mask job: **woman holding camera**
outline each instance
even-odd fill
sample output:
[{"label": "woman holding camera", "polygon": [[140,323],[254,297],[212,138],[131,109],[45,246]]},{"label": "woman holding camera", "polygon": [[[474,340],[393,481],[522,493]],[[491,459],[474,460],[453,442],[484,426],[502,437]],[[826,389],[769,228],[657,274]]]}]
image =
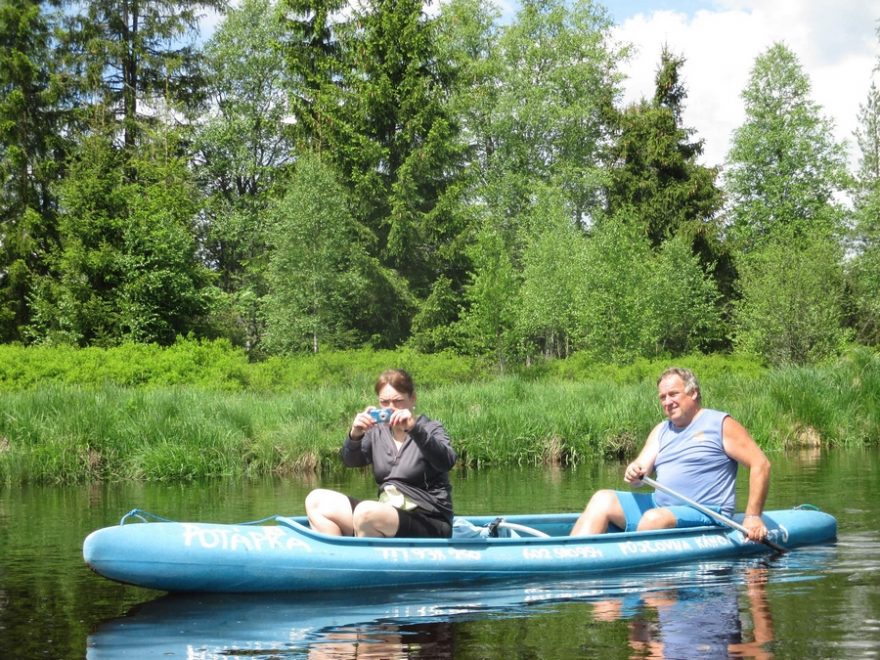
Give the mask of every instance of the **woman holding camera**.
[{"label": "woman holding camera", "polygon": [[379,501],[359,500],[329,489],[315,489],[306,497],[306,512],[313,529],[327,534],[366,537],[450,537],[452,530],[452,510],[451,487],[448,475],[457,458],[446,432],[441,424],[422,415],[416,417],[413,412],[416,398],[412,377],[404,370],[390,369],[380,375],[375,385],[381,409],[370,406],[356,415],[341,451],[343,463],[350,468],[372,465],[375,479],[379,487]]}]

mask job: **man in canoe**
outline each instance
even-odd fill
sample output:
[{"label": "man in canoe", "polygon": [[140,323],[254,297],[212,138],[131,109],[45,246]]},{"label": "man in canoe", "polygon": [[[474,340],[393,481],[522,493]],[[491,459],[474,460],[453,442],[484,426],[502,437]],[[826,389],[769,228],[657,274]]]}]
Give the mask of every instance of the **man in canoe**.
[{"label": "man in canoe", "polygon": [[448,474],[457,459],[444,426],[421,415],[414,415],[416,397],[413,381],[408,373],[399,369],[390,369],[380,375],[375,386],[381,408],[369,406],[355,416],[342,448],[342,461],[348,467],[361,467],[371,465],[379,490],[379,501],[356,499],[332,490],[316,488],[306,497],[306,510],[311,528],[326,534],[365,537],[432,537],[445,538],[451,536],[453,515],[450,483]]},{"label": "man in canoe", "polygon": [[[624,480],[635,488],[643,484],[640,480],[656,470],[659,483],[707,508],[729,517],[734,513],[737,468],[741,464],[749,469],[749,491],[743,523],[751,540],[760,542],[768,533],[761,516],[769,486],[770,462],[742,425],[726,413],[702,407],[700,388],[695,376],[689,369],[669,368],[658,379],[659,401],[667,418],[651,431],[641,452],[625,469]],[[611,523],[623,530],[649,530],[718,524],[711,517],[659,490],[651,494],[601,489],[594,494],[571,531],[572,536],[604,533]]]}]

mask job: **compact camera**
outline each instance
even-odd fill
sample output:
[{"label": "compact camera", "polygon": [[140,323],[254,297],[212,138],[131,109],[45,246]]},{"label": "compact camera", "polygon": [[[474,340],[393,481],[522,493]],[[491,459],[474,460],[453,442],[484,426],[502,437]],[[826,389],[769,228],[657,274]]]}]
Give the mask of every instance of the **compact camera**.
[{"label": "compact camera", "polygon": [[386,408],[382,409],[370,409],[369,414],[376,423],[389,423],[392,414],[395,411],[391,408]]}]

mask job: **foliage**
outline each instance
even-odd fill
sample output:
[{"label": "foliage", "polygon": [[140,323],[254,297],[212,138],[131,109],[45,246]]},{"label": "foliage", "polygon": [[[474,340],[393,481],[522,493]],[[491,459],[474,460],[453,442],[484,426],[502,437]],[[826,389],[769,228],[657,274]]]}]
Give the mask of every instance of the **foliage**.
[{"label": "foliage", "polygon": [[296,141],[308,148],[320,152],[332,141],[335,128],[329,120],[335,112],[334,103],[338,99],[340,79],[345,71],[343,60],[343,42],[337,35],[337,30],[346,28],[342,10],[346,4],[344,0],[282,0],[278,6],[279,27],[282,32],[279,36],[286,67],[291,77],[290,100],[291,108],[297,120],[295,127]]},{"label": "foliage", "polygon": [[672,365],[692,369],[703,383],[728,377],[736,377],[745,380],[763,378],[767,372],[766,366],[755,357],[742,354],[732,355],[693,353],[679,356],[673,359],[667,357],[641,358],[622,364],[614,364],[590,359],[586,353],[580,352],[565,360],[550,360],[526,370],[516,373],[519,377],[529,379],[531,372],[538,372],[530,378],[552,380],[561,379],[584,381],[588,380],[607,381],[622,384],[636,384],[644,381],[654,384],[660,373]]},{"label": "foliage", "polygon": [[706,244],[717,239],[716,215],[721,206],[721,191],[714,185],[718,170],[698,165],[696,159],[703,153],[703,141],[688,141],[694,131],[680,126],[686,92],[678,76],[685,59],[675,56],[664,46],[655,83],[654,99],[628,106],[618,117],[620,135],[613,146],[615,166],[610,169],[608,208],[612,216],[619,210],[627,210],[627,216],[638,222],[653,246],[659,246],[668,238],[681,235],[693,241],[700,239]]},{"label": "foliage", "polygon": [[283,29],[273,3],[267,0],[249,0],[229,12],[204,49],[204,68],[209,105],[193,136],[194,170],[198,183],[206,198],[198,228],[198,237],[204,260],[215,270],[225,309],[215,316],[219,334],[232,338],[256,356],[261,353],[265,319],[258,313],[259,301],[267,292],[266,275],[269,238],[266,225],[267,211],[277,182],[283,179],[295,155],[292,139],[286,133],[291,110],[287,99],[289,82],[280,53]]},{"label": "foliage", "polygon": [[523,266],[521,296],[516,309],[517,330],[527,345],[535,346],[543,356],[568,357],[580,333],[578,322],[578,299],[575,293],[583,276],[584,256],[586,241],[582,230],[572,223],[570,209],[565,205],[561,192],[557,188],[539,189],[534,210],[527,218],[532,233],[526,238],[522,258]]},{"label": "foliage", "polygon": [[870,345],[880,345],[880,298],[877,294],[880,289],[880,90],[872,83],[866,104],[861,107],[859,116],[860,124],[856,133],[861,155],[855,198],[854,222],[851,235],[852,258],[847,261],[848,282],[852,303],[851,322],[859,342]]},{"label": "foliage", "polygon": [[495,78],[486,82],[490,87],[483,92],[493,103],[488,135],[478,136],[478,143],[489,149],[483,176],[485,190],[480,195],[489,202],[498,217],[513,223],[531,204],[533,190],[540,184],[550,184],[562,190],[576,222],[585,222],[598,203],[605,174],[610,109],[620,94],[620,74],[617,69],[619,59],[626,56],[626,50],[618,48],[609,35],[611,23],[607,10],[589,0],[567,3],[560,0],[524,1],[513,22],[499,34]]},{"label": "foliage", "polygon": [[286,392],[298,389],[351,386],[369,389],[377,375],[385,369],[394,366],[407,369],[421,388],[488,378],[492,374],[481,361],[446,352],[427,355],[408,349],[389,351],[331,351],[293,356],[277,356],[258,363],[250,362],[244,350],[225,341],[180,340],[164,348],[156,344],[128,343],[106,348],[92,347],[80,349],[67,345],[47,346],[0,345],[0,391],[31,391],[55,385],[74,386],[86,388],[116,387],[153,389],[174,386],[190,386],[199,390],[220,391]]},{"label": "foliage", "polygon": [[[34,319],[29,331],[34,340],[45,342],[114,344],[122,340],[168,343],[196,328],[207,311],[202,292],[209,282],[209,274],[195,259],[195,244],[190,224],[197,212],[196,199],[185,163],[174,155],[174,135],[161,135],[138,156],[127,161],[106,136],[98,135],[85,142],[60,193],[62,205],[59,222],[60,251],[53,255],[52,275],[43,277],[33,299]],[[138,173],[132,182],[127,181],[126,171]]]},{"label": "foliage", "polygon": [[810,84],[794,54],[785,45],[777,43],[756,59],[749,81],[743,92],[746,112],[746,122],[735,131],[725,178],[725,187],[730,199],[730,232],[737,246],[744,250],[756,249],[777,227],[788,227],[792,236],[806,235],[840,238],[843,211],[836,197],[849,186],[844,147],[834,142],[831,122],[821,115],[821,109],[809,98]]},{"label": "foliage", "polygon": [[842,257],[843,211],[836,198],[848,185],[843,147],[833,142],[830,123],[820,115],[819,108],[809,100],[809,83],[792,51],[778,43],[757,59],[748,85],[744,91],[747,119],[735,135],[726,182],[731,199],[731,237],[743,251],[737,265],[740,277],[737,287],[743,298],[736,302],[734,341],[738,348],[761,356],[773,364],[802,364],[836,354],[848,338],[843,329]]},{"label": "foliage", "polygon": [[717,293],[713,283],[703,272],[699,262],[684,243],[669,242],[659,254],[652,250],[647,238],[629,221],[606,223],[595,232],[586,248],[580,288],[576,294],[576,306],[581,334],[577,348],[584,351],[594,360],[616,362],[628,361],[639,356],[648,357],[684,353],[700,348],[700,342],[713,337],[718,331]]},{"label": "foliage", "polygon": [[839,354],[849,337],[842,325],[843,274],[839,246],[824,239],[795,239],[783,233],[779,238],[750,253],[740,261],[741,300],[736,304],[735,321],[735,344],[737,349],[759,356],[772,365],[808,364]]},{"label": "foliage", "polygon": [[467,215],[454,213],[462,154],[456,138],[458,127],[445,105],[446,85],[454,84],[436,52],[433,20],[423,15],[421,0],[394,1],[374,0],[357,6],[347,20],[332,21],[328,15],[338,6],[331,2],[288,2],[293,38],[286,43],[287,62],[292,76],[301,86],[295,93],[294,106],[302,113],[303,123],[296,128],[300,139],[325,157],[336,169],[351,201],[352,219],[366,229],[361,244],[385,271],[397,273],[395,286],[375,289],[375,309],[396,311],[392,316],[370,316],[370,326],[360,329],[373,345],[394,346],[408,338],[414,302],[426,299],[442,276],[460,286],[465,276],[461,249],[448,249],[467,228]]},{"label": "foliage", "polygon": [[358,320],[364,313],[376,313],[368,298],[368,270],[370,262],[359,241],[359,228],[351,217],[345,193],[337,182],[333,170],[316,157],[303,154],[298,164],[295,175],[284,197],[271,212],[272,234],[275,238],[267,279],[271,292],[266,299],[267,329],[266,343],[269,348],[281,352],[308,350],[316,353],[325,349],[353,344]]},{"label": "foliage", "polygon": [[70,131],[72,91],[58,72],[58,56],[53,39],[53,13],[48,3],[26,0],[7,0],[0,5],[0,101],[0,274],[0,341],[14,341],[23,339],[22,329],[31,321],[32,311],[28,299],[36,280],[46,272],[49,254],[56,244],[57,216],[57,198],[54,186],[65,174],[64,160],[74,141]]},{"label": "foliage", "polygon": [[471,281],[465,286],[465,298],[468,304],[467,310],[455,328],[462,337],[463,346],[468,353],[493,356],[500,370],[504,368],[507,357],[512,349],[516,314],[518,280],[502,236],[488,224],[479,234],[476,242],[471,249],[471,256],[475,270]]},{"label": "foliage", "polygon": [[223,9],[226,0],[102,0],[93,2],[73,2],[65,13],[64,20],[63,47],[69,83],[75,84],[84,101],[93,104],[96,111],[103,114],[102,120],[121,118],[121,128],[126,149],[135,148],[145,114],[152,114],[159,107],[172,107],[181,102],[192,105],[202,91],[197,69],[198,54],[187,39],[196,29],[202,10]]},{"label": "foliage", "polygon": [[656,76],[654,97],[626,107],[617,114],[617,136],[611,147],[613,157],[607,188],[607,212],[597,216],[597,223],[606,218],[628,218],[648,237],[653,247],[658,248],[670,239],[677,238],[686,242],[699,257],[704,271],[712,275],[720,291],[729,293],[733,274],[727,247],[722,242],[720,216],[722,193],[716,182],[719,168],[700,165],[696,160],[703,154],[703,141],[693,139],[694,130],[682,126],[682,115],[687,92],[680,75],[685,59],[672,54],[668,47],[664,46]]},{"label": "foliage", "polygon": [[91,347],[80,349],[67,345],[50,346],[42,345],[26,347],[14,345],[0,345],[0,388],[4,391],[31,391],[46,387],[65,385],[95,388],[106,386],[150,388],[186,385],[214,390],[237,390],[247,385],[252,370],[243,351],[232,347],[228,342],[186,341],[181,340],[168,347],[161,347],[155,344],[128,343],[108,348]]},{"label": "foliage", "polygon": [[[461,334],[460,350],[493,355],[499,367],[536,350],[555,355],[567,355],[579,330],[571,309],[575,305],[574,280],[580,276],[581,260],[568,260],[581,249],[583,228],[599,199],[606,161],[609,111],[619,92],[617,58],[623,55],[607,36],[608,13],[590,2],[563,3],[554,1],[524,3],[513,24],[497,33],[473,19],[467,25],[470,31],[460,36],[469,56],[467,70],[475,83],[455,99],[463,106],[466,135],[470,136],[471,162],[480,166],[468,179],[470,195],[480,210],[468,251],[473,267],[457,329]],[[455,7],[463,12],[468,5],[459,2]]]},{"label": "foliage", "polygon": [[[617,42],[609,13],[594,0],[528,0],[508,19],[488,0],[456,0],[429,7],[419,0],[371,0],[350,7],[336,0],[247,0],[228,10],[222,0],[98,1],[63,5],[7,0],[0,16],[0,341],[108,347],[134,341],[171,345],[181,336],[228,339],[255,362],[296,352],[377,349],[456,353],[489,369],[535,375],[554,358],[625,363],[736,347],[771,363],[827,360],[851,339],[870,346],[880,341],[877,295],[877,91],[871,89],[857,136],[863,153],[851,210],[843,203],[850,184],[845,157],[792,51],[778,43],[757,58],[743,97],[747,114],[723,168],[727,206],[719,214],[718,170],[698,164],[704,142],[681,121],[687,97],[682,58],[663,48],[651,97],[623,108],[620,62],[631,48]],[[192,39],[200,11],[222,13],[217,30],[206,40]],[[818,298],[818,280],[805,270],[811,258],[833,287],[825,300]],[[803,268],[805,286],[784,276]]]}]

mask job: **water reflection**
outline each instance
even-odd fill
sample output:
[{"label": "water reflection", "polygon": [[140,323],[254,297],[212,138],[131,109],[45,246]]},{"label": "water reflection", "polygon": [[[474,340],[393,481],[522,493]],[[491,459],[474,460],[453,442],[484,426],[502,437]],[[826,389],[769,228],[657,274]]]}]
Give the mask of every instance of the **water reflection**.
[{"label": "water reflection", "polygon": [[325,637],[311,645],[306,656],[310,660],[337,660],[349,658],[385,660],[395,658],[445,660],[454,658],[454,639],[452,623],[440,621],[435,623],[400,625],[378,623],[370,629],[365,629],[355,626],[348,630],[329,631]]},{"label": "water reflection", "polygon": [[629,646],[635,658],[686,658],[695,655],[711,657],[747,657],[761,659],[774,657],[768,645],[773,639],[772,617],[766,595],[766,586],[769,568],[746,569],[745,608],[740,608],[741,590],[726,588],[704,588],[698,585],[684,588],[655,588],[639,596],[635,606],[624,599],[597,602],[594,606],[594,619],[601,621],[610,621],[621,618],[628,618]]},{"label": "water reflection", "polygon": [[[177,607],[152,607],[157,592],[117,584],[93,574],[82,564],[81,543],[89,531],[115,523],[135,505],[174,519],[231,522],[259,519],[271,513],[302,514],[302,501],[314,482],[286,477],[261,481],[218,480],[185,484],[131,483],[81,487],[29,486],[0,488],[0,647],[8,658],[82,658],[89,644],[92,657],[188,657],[229,657],[221,649],[240,649],[239,657],[308,658],[309,652],[354,657],[344,644],[356,643],[362,655],[380,643],[388,644],[387,657],[441,656],[445,649],[454,649],[455,660],[595,657],[617,659],[639,655],[628,642],[630,624],[641,615],[644,627],[657,628],[660,615],[639,598],[645,591],[684,590],[696,579],[658,572],[599,581],[491,588],[496,601],[488,598],[488,587],[444,594],[386,595],[371,601],[355,594],[327,602],[320,596],[305,604],[277,595],[225,604],[206,603],[207,613],[191,615]],[[880,638],[880,452],[871,447],[773,455],[774,472],[768,508],[783,508],[804,503],[816,504],[838,518],[840,538],[835,546],[802,548],[771,564],[765,588],[770,603],[773,640],[766,645],[778,658],[877,658]],[[594,461],[574,469],[512,468],[455,473],[455,505],[468,514],[536,513],[580,510],[592,491],[620,483],[621,464]],[[701,570],[699,593],[693,595],[693,606],[719,589],[737,592],[744,644],[757,637],[748,608],[744,566],[732,565],[713,579],[711,570]],[[322,486],[368,495],[374,487],[371,476],[348,471],[319,477]],[[599,601],[626,600],[634,605],[610,621],[594,620],[593,611]],[[335,609],[352,615],[327,621],[325,614]],[[261,647],[284,653],[246,652]],[[419,619],[414,605],[426,607]],[[302,627],[310,631],[303,637],[295,637]]]},{"label": "water reflection", "polygon": [[567,618],[563,627],[572,633],[572,639],[548,639],[543,647],[547,657],[566,657],[579,629],[593,628],[586,637],[616,639],[620,623],[627,627],[631,657],[674,658],[700,656],[772,658],[773,618],[765,588],[776,581],[815,580],[833,547],[820,552],[776,559],[705,563],[691,568],[669,568],[596,579],[543,583],[507,583],[466,588],[409,590],[391,594],[353,593],[332,594],[165,596],[134,607],[127,616],[105,621],[89,636],[87,657],[94,659],[128,657],[183,657],[197,659],[241,657],[275,657],[316,659],[371,658],[468,658],[464,642],[455,645],[463,624],[516,619],[522,631],[541,626],[546,617]]}]

